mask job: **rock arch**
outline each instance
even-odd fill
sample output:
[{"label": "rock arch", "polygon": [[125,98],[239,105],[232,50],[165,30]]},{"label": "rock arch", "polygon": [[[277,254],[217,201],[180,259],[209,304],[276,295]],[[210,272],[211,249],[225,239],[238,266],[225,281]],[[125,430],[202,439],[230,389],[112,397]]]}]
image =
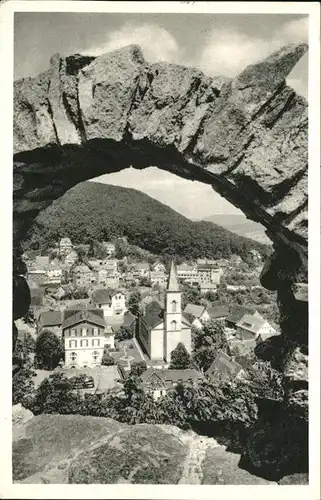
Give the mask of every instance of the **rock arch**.
[{"label": "rock arch", "polygon": [[265,287],[277,290],[281,316],[282,340],[270,350],[283,366],[286,394],[284,407],[291,416],[306,424],[307,418],[307,186],[308,164],[307,154],[308,134],[307,102],[286,85],[285,79],[297,62],[307,50],[307,44],[286,46],[259,63],[249,66],[234,79],[208,77],[199,70],[166,63],[147,64],[139,47],[131,46],[95,58],[81,55],[62,57],[57,54],[51,58],[49,69],[35,78],[25,78],[14,83],[14,156],[13,161],[14,198],[15,298],[15,317],[20,317],[29,300],[19,259],[19,242],[37,214],[75,184],[102,174],[116,171],[129,167],[143,168],[154,165],[188,179],[206,182],[251,218],[263,224],[274,244],[274,254],[263,270],[261,280]]}]

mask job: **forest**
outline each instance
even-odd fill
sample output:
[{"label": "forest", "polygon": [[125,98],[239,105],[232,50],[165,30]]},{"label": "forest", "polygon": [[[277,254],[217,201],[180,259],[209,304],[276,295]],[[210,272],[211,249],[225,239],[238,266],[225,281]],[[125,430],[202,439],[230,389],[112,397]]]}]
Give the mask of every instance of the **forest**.
[{"label": "forest", "polygon": [[205,221],[192,221],[156,200],[137,190],[87,181],[73,187],[46,209],[38,215],[23,244],[25,250],[35,250],[42,252],[55,246],[61,237],[69,236],[74,244],[86,244],[93,240],[107,241],[126,236],[129,243],[163,257],[168,257],[174,255],[183,259],[210,258],[228,258],[235,254],[240,255],[245,262],[249,259],[249,249],[257,249],[265,259],[271,252],[271,247],[237,235],[216,224]]}]

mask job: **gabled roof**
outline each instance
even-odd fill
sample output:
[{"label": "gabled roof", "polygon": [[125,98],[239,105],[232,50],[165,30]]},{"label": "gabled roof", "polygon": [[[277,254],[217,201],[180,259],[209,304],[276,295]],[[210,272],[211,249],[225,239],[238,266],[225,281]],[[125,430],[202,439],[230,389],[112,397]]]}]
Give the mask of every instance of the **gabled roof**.
[{"label": "gabled roof", "polygon": [[131,313],[130,311],[126,311],[124,315],[124,319],[123,324],[124,327],[130,327],[136,319],[136,316]]},{"label": "gabled roof", "polygon": [[182,312],[182,323],[188,326],[191,326],[195,318],[192,315]]},{"label": "gabled roof", "polygon": [[238,322],[236,325],[238,327],[246,330],[252,333],[257,334],[262,326],[266,323],[266,322],[267,321],[260,317],[256,316],[252,314],[245,314]]},{"label": "gabled roof", "polygon": [[205,270],[203,271],[210,270],[219,270],[217,263],[199,263],[198,266],[198,270],[200,271]]},{"label": "gabled roof", "polygon": [[235,324],[239,322],[242,317],[246,314],[252,314],[256,311],[253,307],[234,305],[236,306],[232,306],[232,307],[229,314],[227,318],[227,321]]},{"label": "gabled roof", "polygon": [[101,327],[105,327],[106,325],[105,320],[97,315],[88,310],[84,310],[82,311],[78,311],[73,315],[65,319],[62,326],[63,328],[64,329],[74,325],[80,322],[85,321]]},{"label": "gabled roof", "polygon": [[221,375],[225,375],[236,376],[243,368],[242,366],[225,353],[226,352],[221,351],[216,357],[206,372],[206,375],[211,376],[217,373]]},{"label": "gabled roof", "polygon": [[179,291],[181,291],[180,290],[177,277],[175,265],[173,260],[172,259],[170,270],[168,284],[167,291],[173,291],[171,292]]},{"label": "gabled roof", "polygon": [[112,297],[117,293],[125,294],[122,291],[109,288],[105,288],[103,289],[98,289],[93,292],[92,297],[93,302],[97,304],[110,303],[112,299]]},{"label": "gabled roof", "polygon": [[51,326],[57,326],[61,325],[63,320],[63,316],[61,311],[44,311],[40,313],[38,322],[43,328]]},{"label": "gabled roof", "polygon": [[204,306],[203,306],[190,303],[188,304],[187,304],[184,310],[184,313],[193,316],[195,320],[195,318],[200,318],[206,309]]},{"label": "gabled roof", "polygon": [[207,308],[207,311],[211,319],[219,318],[223,318],[228,316],[229,312],[229,310],[228,306],[213,306],[209,308]]}]

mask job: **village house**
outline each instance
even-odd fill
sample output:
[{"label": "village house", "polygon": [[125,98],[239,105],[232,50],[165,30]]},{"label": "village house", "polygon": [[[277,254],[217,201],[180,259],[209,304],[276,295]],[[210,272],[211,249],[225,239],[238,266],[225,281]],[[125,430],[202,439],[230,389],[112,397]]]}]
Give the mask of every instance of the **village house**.
[{"label": "village house", "polygon": [[215,293],[217,290],[217,284],[213,283],[205,282],[201,282],[199,287],[200,289],[201,294],[204,295],[209,292],[211,292]]},{"label": "village house", "polygon": [[245,314],[239,321],[236,325],[237,335],[243,340],[247,340],[253,338],[256,340],[258,337],[266,339],[277,334],[276,330],[260,315],[255,315]]},{"label": "village house", "polygon": [[123,316],[126,310],[126,297],[124,293],[119,290],[107,289],[96,289],[92,294],[91,300],[94,305],[104,311],[104,317],[108,318],[116,316]]},{"label": "village house", "polygon": [[141,376],[142,384],[144,391],[152,396],[156,400],[166,395],[168,391],[174,388],[179,384],[192,384],[194,387],[203,380],[203,374],[193,369],[171,370],[149,368],[143,372]]},{"label": "village house", "polygon": [[27,280],[30,287],[35,288],[41,283],[43,283],[47,278],[47,272],[46,270],[38,269],[28,269],[27,274]]},{"label": "village house", "polygon": [[151,271],[158,273],[166,273],[166,269],[165,265],[161,262],[155,262],[151,267]]},{"label": "village house", "polygon": [[207,310],[209,316],[211,320],[219,321],[223,324],[225,324],[226,319],[228,316],[229,312],[229,308],[226,306],[221,306],[220,305],[216,306],[208,307]]},{"label": "village house", "polygon": [[62,326],[65,348],[65,366],[70,367],[83,367],[100,365],[103,357],[105,342],[105,321],[99,311],[95,312],[88,310],[77,311],[69,312],[70,316],[66,314]]},{"label": "village house", "polygon": [[151,361],[170,363],[171,353],[176,347],[179,342],[183,343],[188,353],[191,354],[191,326],[182,313],[181,306],[181,292],[179,285],[174,264],[172,261],[166,294],[165,305],[165,309],[158,313],[155,311],[149,311],[139,317],[138,336],[138,340]]},{"label": "village house", "polygon": [[197,272],[200,284],[203,283],[213,283],[217,285],[221,284],[220,283],[220,280],[223,272],[221,268],[218,267],[216,263],[210,263],[206,262],[205,264],[198,264],[197,267]]},{"label": "village house", "polygon": [[211,365],[205,373],[208,378],[215,381],[218,377],[222,378],[226,378],[241,379],[245,377],[246,373],[244,369],[240,364],[236,362],[234,357],[229,355],[222,351],[220,351],[213,361]]},{"label": "village house", "polygon": [[148,279],[150,272],[150,265],[146,262],[142,262],[140,263],[136,263],[134,267],[133,272],[134,278],[138,279],[147,277]]},{"label": "village house", "polygon": [[49,256],[36,256],[33,265],[33,269],[47,270],[49,268],[50,262]]},{"label": "village house", "polygon": [[188,304],[187,304],[184,310],[184,316],[191,324],[193,326],[198,329],[202,329],[203,327],[204,322],[209,321],[210,317],[207,310],[204,306],[190,303]]},{"label": "village house", "polygon": [[86,265],[84,264],[78,264],[73,270],[73,282],[76,287],[83,288],[88,288],[91,286],[95,285],[97,279],[94,272]]},{"label": "village house", "polygon": [[236,305],[232,306],[230,311],[226,319],[226,327],[233,329],[236,329],[236,325],[241,319],[245,314],[249,314],[257,316],[261,318],[261,316],[255,308],[246,306],[245,306]]},{"label": "village house", "polygon": [[119,283],[120,281],[118,276],[110,276],[108,271],[105,269],[98,269],[96,273],[97,279],[97,283],[98,285],[102,285],[109,288],[117,288],[119,287]]},{"label": "village house", "polygon": [[163,271],[159,271],[155,270],[150,272],[150,280],[153,286],[158,285],[161,287],[162,287],[166,286],[167,280],[167,276]]},{"label": "village house", "polygon": [[64,266],[69,269],[78,259],[78,255],[76,251],[74,250],[72,250],[66,254],[63,260]]},{"label": "village house", "polygon": [[53,332],[58,338],[62,338],[62,330],[63,316],[62,311],[58,310],[50,310],[48,311],[44,311],[40,313],[37,322],[37,334],[39,335],[42,331],[47,330]]},{"label": "village house", "polygon": [[63,271],[61,267],[53,263],[50,263],[47,272],[47,280],[52,283],[57,283],[61,284],[63,276]]},{"label": "village house", "polygon": [[67,238],[61,238],[60,242],[59,243],[59,253],[61,256],[69,254],[73,248],[73,247],[72,243],[70,239],[66,237]]},{"label": "village house", "polygon": [[199,284],[199,279],[196,266],[189,265],[185,263],[182,264],[177,266],[177,276],[180,281],[181,282],[189,284],[192,286],[198,286]]},{"label": "village house", "polygon": [[104,242],[106,241],[102,242],[103,246],[105,249],[107,253],[108,257],[112,257],[115,254],[116,248],[115,244],[114,244],[110,242]]}]

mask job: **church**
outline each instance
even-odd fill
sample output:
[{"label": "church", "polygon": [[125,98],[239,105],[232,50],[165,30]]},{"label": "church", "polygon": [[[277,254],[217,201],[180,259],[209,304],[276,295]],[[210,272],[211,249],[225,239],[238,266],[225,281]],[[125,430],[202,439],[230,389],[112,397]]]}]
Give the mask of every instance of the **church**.
[{"label": "church", "polygon": [[165,309],[158,312],[149,312],[139,317],[139,325],[137,338],[143,350],[152,362],[162,362],[169,363],[172,352],[180,342],[184,345],[188,353],[191,354],[191,325],[182,312],[181,297],[182,294],[179,285],[175,266],[172,260],[166,293]]}]

